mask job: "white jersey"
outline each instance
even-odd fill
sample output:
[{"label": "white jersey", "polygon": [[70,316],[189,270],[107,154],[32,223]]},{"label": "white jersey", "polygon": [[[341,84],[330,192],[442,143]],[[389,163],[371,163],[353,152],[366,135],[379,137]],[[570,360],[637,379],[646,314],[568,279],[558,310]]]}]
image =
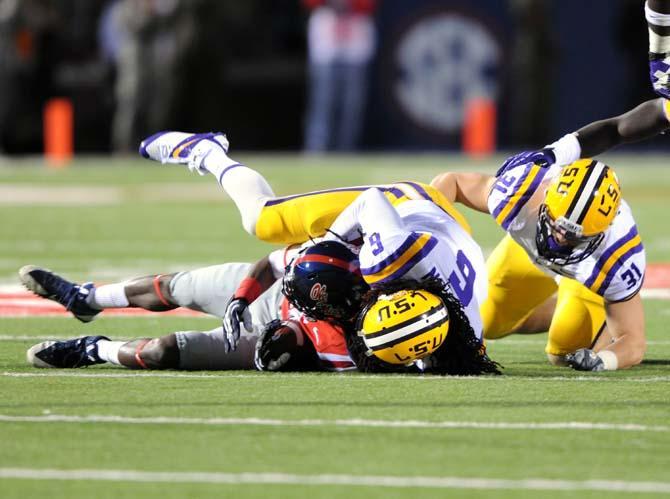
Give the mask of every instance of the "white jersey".
[{"label": "white jersey", "polygon": [[500,173],[489,194],[488,201],[489,211],[499,225],[524,249],[536,266],[551,276],[563,276],[575,279],[610,302],[624,301],[635,295],[641,288],[646,267],[645,252],[630,207],[623,199],[617,214],[612,224],[605,233],[605,238],[591,255],[580,262],[562,266],[551,263],[539,256],[536,241],[539,208],[544,199],[547,187],[560,173],[562,168],[556,165],[546,168],[531,164],[516,166]]},{"label": "white jersey", "polygon": [[331,227],[332,232],[348,240],[364,236],[359,255],[361,271],[366,281],[373,287],[399,279],[421,280],[430,277],[437,277],[450,285],[454,295],[460,300],[476,336],[481,339],[482,325],[479,309],[487,294],[487,280],[485,262],[480,248],[467,231],[452,217],[432,201],[424,200],[407,201],[394,207],[378,188],[371,188],[364,192],[340,214]]}]

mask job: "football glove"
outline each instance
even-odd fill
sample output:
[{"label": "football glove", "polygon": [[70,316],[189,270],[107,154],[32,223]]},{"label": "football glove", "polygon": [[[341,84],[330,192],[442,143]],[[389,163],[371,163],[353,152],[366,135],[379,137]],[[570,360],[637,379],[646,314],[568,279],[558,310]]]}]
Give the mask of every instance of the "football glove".
[{"label": "football glove", "polygon": [[583,371],[600,371],[604,370],[605,366],[603,361],[592,349],[582,348],[571,354],[566,355],[566,361],[569,366],[576,370]]},{"label": "football glove", "polygon": [[650,76],[653,88],[656,93],[662,97],[670,100],[670,54],[650,54],[649,67]]},{"label": "football glove", "polygon": [[255,367],[261,371],[311,371],[318,370],[318,357],[312,343],[306,338],[302,332],[297,332],[285,323],[279,320],[274,320],[266,324],[257,341],[254,358]]},{"label": "football glove", "polygon": [[533,163],[543,167],[548,167],[552,165],[556,162],[556,157],[552,148],[546,148],[536,151],[524,151],[508,158],[498,170],[495,175],[497,178],[508,170],[518,166]]},{"label": "football glove", "polygon": [[235,298],[230,301],[226,309],[223,320],[224,350],[227,353],[236,350],[239,340],[241,331],[240,324],[241,322],[248,333],[253,331],[251,314],[248,308],[249,304],[245,298]]}]

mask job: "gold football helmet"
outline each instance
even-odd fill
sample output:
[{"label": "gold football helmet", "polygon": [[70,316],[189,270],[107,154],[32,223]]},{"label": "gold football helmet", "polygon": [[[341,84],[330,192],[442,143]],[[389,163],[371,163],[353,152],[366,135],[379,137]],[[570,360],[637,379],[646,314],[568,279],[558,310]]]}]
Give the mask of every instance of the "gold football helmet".
[{"label": "gold football helmet", "polygon": [[560,265],[575,263],[583,260],[593,253],[604,237],[605,232],[613,221],[619,209],[621,198],[621,191],[617,177],[612,169],[599,161],[588,159],[582,159],[564,167],[561,173],[548,188],[544,202],[540,208],[536,238],[539,255],[550,262]]},{"label": "gold football helmet", "polygon": [[445,340],[449,327],[449,315],[446,307],[441,298],[434,294],[424,290],[401,290],[389,295],[382,294],[364,311],[359,322],[358,335],[362,337],[367,348],[367,355],[373,355],[389,364],[408,365],[433,353]]}]

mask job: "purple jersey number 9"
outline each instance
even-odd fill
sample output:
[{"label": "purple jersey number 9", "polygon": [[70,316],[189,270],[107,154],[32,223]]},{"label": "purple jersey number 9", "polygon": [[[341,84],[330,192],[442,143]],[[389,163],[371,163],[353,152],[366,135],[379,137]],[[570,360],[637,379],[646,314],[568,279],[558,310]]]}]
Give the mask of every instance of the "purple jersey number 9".
[{"label": "purple jersey number 9", "polygon": [[449,277],[449,282],[456,295],[464,307],[468,305],[472,299],[474,291],[474,286],[476,274],[475,270],[471,263],[463,252],[464,251],[459,250],[456,256],[456,262],[457,272],[456,270],[451,273]]},{"label": "purple jersey number 9", "polygon": [[372,248],[371,249],[373,255],[376,256],[378,255],[384,250],[379,233],[375,232],[369,236],[368,241]]}]

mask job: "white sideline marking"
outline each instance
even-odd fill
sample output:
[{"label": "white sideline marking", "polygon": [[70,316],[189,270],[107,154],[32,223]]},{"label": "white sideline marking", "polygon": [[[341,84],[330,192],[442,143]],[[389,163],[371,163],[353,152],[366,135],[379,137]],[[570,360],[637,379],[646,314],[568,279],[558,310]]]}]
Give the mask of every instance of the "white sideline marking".
[{"label": "white sideline marking", "polygon": [[447,489],[505,489],[528,490],[579,490],[648,493],[670,493],[670,482],[643,482],[600,480],[575,481],[534,478],[517,480],[470,477],[388,476],[335,474],[303,475],[283,473],[232,473],[210,472],[155,472],[124,470],[86,469],[70,470],[19,468],[0,468],[0,478],[51,480],[88,480],[122,482],[208,483],[231,484],[327,485],[340,486],[384,487],[405,488],[413,487]]},{"label": "white sideline marking", "polygon": [[134,417],[110,415],[63,415],[53,414],[29,416],[4,415],[0,414],[0,422],[51,423],[77,423],[150,424],[231,426],[244,426],[307,427],[326,427],[330,426],[343,427],[403,428],[424,429],[476,429],[499,430],[564,430],[654,432],[670,432],[670,426],[658,425],[651,426],[634,423],[599,423],[574,421],[562,422],[487,422],[453,421],[391,420],[340,419],[329,420],[323,419],[300,419],[224,418],[148,417]]},{"label": "white sideline marking", "polygon": [[[670,382],[670,376],[609,377],[596,373],[589,375],[571,377],[567,376],[520,376],[516,377],[504,376],[466,376],[410,375],[390,374],[359,375],[349,372],[329,373],[328,377],[338,377],[346,376],[348,380],[392,379],[397,380],[428,381],[432,380],[446,382],[450,380],[465,381],[488,381],[499,382],[512,380],[519,381],[530,381],[534,382],[543,381],[580,382],[586,381],[595,382]],[[144,372],[104,370],[108,373],[79,370],[65,370],[55,369],[44,372],[2,372],[0,375],[7,377],[23,378],[56,377],[72,377],[104,379],[125,378],[137,379],[144,378],[173,378],[223,380],[230,379],[263,379],[265,375],[260,373],[250,374],[232,374],[222,370],[218,374],[165,372],[161,371]],[[273,377],[300,378],[306,375],[301,373],[272,373]]]}]

